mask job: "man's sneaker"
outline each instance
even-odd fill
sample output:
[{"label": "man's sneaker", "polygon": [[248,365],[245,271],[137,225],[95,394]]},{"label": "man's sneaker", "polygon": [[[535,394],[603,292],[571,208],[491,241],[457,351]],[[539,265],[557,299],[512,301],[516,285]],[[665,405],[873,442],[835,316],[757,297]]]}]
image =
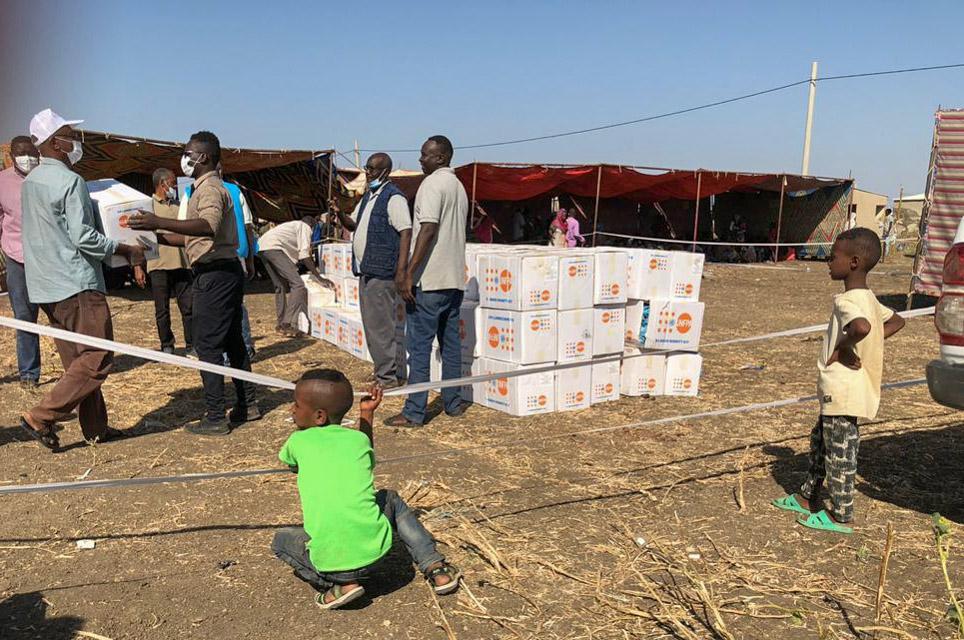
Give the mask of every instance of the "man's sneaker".
[{"label": "man's sneaker", "polygon": [[199,360],[198,355],[196,351],[193,347],[186,347],[185,357],[194,360]]},{"label": "man's sneaker", "polygon": [[194,423],[186,427],[186,430],[195,435],[212,436],[224,436],[229,434],[231,430],[228,421],[223,419],[218,421],[212,420],[205,416],[199,423]]},{"label": "man's sneaker", "polygon": [[163,346],[160,351],[166,354],[172,355],[176,352],[173,346]]},{"label": "man's sneaker", "polygon": [[256,421],[262,419],[262,414],[258,405],[254,404],[243,409],[235,407],[229,411],[228,418],[228,422],[231,428],[236,427],[247,422]]}]

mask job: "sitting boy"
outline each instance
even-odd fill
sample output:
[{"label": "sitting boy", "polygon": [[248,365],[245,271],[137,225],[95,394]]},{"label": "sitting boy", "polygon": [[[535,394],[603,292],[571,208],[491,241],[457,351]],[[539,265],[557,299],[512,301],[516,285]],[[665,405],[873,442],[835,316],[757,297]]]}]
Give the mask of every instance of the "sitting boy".
[{"label": "sitting boy", "polygon": [[[772,501],[775,507],[801,514],[798,523],[809,528],[847,534],[852,533],[853,509],[859,437],[858,418],[873,419],[877,413],[880,399],[884,341],[904,327],[904,319],[880,303],[868,285],[868,275],[881,258],[880,240],[874,232],[865,228],[855,228],[839,233],[832,247],[829,264],[830,279],[843,282],[845,291],[834,296],[832,313],[818,361],[818,395],[821,405],[821,414],[810,436],[809,470],[799,492]],[[832,507],[829,512],[821,508],[820,490],[827,479]]]},{"label": "sitting boy", "polygon": [[360,402],[359,430],[339,425],[353,404],[353,388],[341,372],[329,368],[305,372],[295,387],[292,414],[298,429],[289,437],[278,456],[298,474],[297,482],[305,526],[281,529],[274,537],[272,548],[275,555],[292,566],[297,576],[324,591],[315,600],[322,609],[336,609],[364,595],[363,581],[370,577],[373,567],[391,549],[393,528],[437,594],[443,595],[456,591],[461,574],[438,553],[435,541],[395,491],[374,489],[374,458],[372,429],[374,414],[382,399],[382,390],[376,385]]}]

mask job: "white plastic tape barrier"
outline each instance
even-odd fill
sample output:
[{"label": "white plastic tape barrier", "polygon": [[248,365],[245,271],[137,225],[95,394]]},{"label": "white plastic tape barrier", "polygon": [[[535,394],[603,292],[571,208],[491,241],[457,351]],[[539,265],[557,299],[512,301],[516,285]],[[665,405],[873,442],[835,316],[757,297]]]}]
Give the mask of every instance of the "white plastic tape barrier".
[{"label": "white plastic tape barrier", "polygon": [[[753,243],[743,242],[713,241],[683,239],[659,238],[602,232],[584,234],[589,237],[593,235],[645,241],[659,243],[693,245],[725,246],[779,247],[824,246],[832,246],[834,242],[757,242]],[[903,238],[894,240],[895,243],[906,242],[917,242],[920,238]]]},{"label": "white plastic tape barrier", "polygon": [[[294,390],[294,383],[277,378],[198,361],[153,350],[67,331],[47,326],[0,316],[0,325],[15,329],[81,344],[92,346],[157,362],[215,373],[265,386],[289,390]],[[591,366],[595,364],[628,360],[637,357],[667,354],[673,350],[651,350],[629,355],[618,354],[592,360],[560,364],[552,364],[515,371],[412,384],[386,391],[384,396],[396,396],[467,385],[520,376]],[[806,327],[705,344],[700,347],[704,348],[793,336],[825,330],[825,325],[812,325]],[[934,306],[898,314],[906,318],[912,318],[934,314]],[[356,392],[355,396],[364,396],[367,392]],[[637,342],[629,346],[639,346]]]},{"label": "white plastic tape barrier", "polygon": [[[628,424],[595,428],[549,435],[522,438],[468,447],[448,449],[379,460],[377,464],[382,465],[425,458],[436,458],[479,450],[585,435],[621,430],[626,430],[742,413],[779,408],[791,405],[816,401],[818,396],[813,395],[763,403],[758,403],[697,413],[672,416]],[[173,483],[187,483],[208,480],[247,477],[291,472],[286,468],[265,469],[201,473],[167,476],[77,481],[0,486],[0,494],[41,493],[59,491]],[[882,385],[882,389],[887,390],[903,388],[925,384],[927,379],[914,379]]]}]

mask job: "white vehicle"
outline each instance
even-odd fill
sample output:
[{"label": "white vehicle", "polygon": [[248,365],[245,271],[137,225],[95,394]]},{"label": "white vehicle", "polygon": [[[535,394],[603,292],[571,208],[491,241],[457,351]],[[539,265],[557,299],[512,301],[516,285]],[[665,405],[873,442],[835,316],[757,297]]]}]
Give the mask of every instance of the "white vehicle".
[{"label": "white vehicle", "polygon": [[964,409],[964,218],[962,218],[957,230],[953,245],[945,257],[942,280],[942,292],[936,307],[935,323],[940,336],[940,359],[932,361],[927,365],[926,371],[929,390],[933,399],[940,404],[957,409]]}]

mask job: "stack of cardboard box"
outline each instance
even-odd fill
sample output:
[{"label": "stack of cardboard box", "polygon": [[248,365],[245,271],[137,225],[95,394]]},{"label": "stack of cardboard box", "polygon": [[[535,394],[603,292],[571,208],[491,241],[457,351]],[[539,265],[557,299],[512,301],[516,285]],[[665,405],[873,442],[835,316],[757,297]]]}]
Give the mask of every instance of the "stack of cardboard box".
[{"label": "stack of cardboard box", "polygon": [[[462,376],[505,373],[560,364],[586,364],[565,369],[497,379],[463,387],[464,398],[517,417],[580,409],[628,395],[697,395],[702,362],[698,352],[704,305],[698,301],[704,256],[682,252],[611,248],[565,250],[531,245],[468,244],[466,248],[465,293],[460,315]],[[336,284],[334,302],[310,293],[309,312],[312,335],[336,345],[357,357],[370,361],[358,308],[358,280],[351,275],[351,245],[337,244],[322,246],[322,270]],[[437,340],[431,356],[430,380],[441,380],[441,357]],[[398,340],[405,347],[405,306],[400,302],[395,320]]]},{"label": "stack of cardboard box", "polygon": [[[628,249],[628,294],[626,336],[627,346],[621,374],[621,393],[628,396],[657,395],[697,396],[703,359],[698,353],[703,322],[704,304],[698,300],[705,256],[696,253],[635,249]],[[644,355],[648,350],[670,350],[670,354]]]}]

